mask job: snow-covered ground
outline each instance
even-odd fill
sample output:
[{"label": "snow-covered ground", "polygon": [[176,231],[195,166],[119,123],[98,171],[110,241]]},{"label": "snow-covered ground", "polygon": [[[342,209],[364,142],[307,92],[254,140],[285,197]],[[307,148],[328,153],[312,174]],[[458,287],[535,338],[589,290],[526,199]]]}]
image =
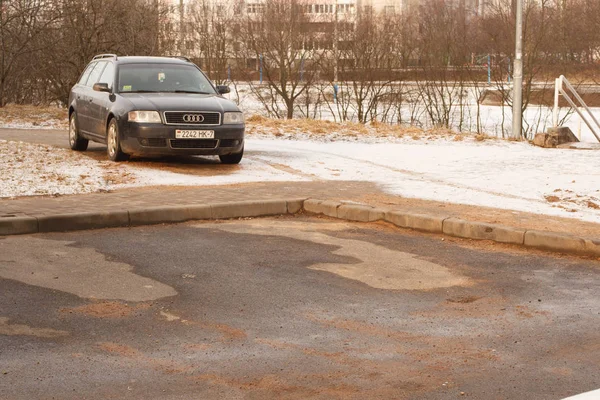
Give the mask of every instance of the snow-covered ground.
[{"label": "snow-covered ground", "polygon": [[[600,223],[600,172],[597,151],[540,149],[526,143],[495,140],[477,141],[471,138],[459,141],[448,138],[416,140],[408,137],[379,139],[366,142],[356,138],[352,141],[298,140],[250,136],[246,146],[246,156],[240,166],[223,169],[216,165],[203,165],[201,176],[194,174],[192,166],[183,173],[171,172],[134,162],[117,164],[106,161],[95,161],[79,153],[37,145],[0,141],[0,162],[4,167],[0,176],[0,197],[42,194],[82,193],[136,186],[159,185],[213,185],[269,181],[367,181],[379,185],[383,192],[407,197],[492,207],[573,218]],[[215,174],[205,174],[208,168],[215,168]]]}]

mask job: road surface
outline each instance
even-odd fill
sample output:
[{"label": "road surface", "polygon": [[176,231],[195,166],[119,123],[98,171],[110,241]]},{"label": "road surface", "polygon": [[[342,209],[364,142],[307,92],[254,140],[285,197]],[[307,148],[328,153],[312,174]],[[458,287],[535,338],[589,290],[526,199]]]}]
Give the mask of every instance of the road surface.
[{"label": "road surface", "polygon": [[396,230],[380,224],[355,224],[303,216],[172,225],[25,236],[0,237],[0,398],[5,399],[264,399],[557,399],[598,388],[600,377],[600,272],[597,261],[550,255],[491,244],[469,242]]}]

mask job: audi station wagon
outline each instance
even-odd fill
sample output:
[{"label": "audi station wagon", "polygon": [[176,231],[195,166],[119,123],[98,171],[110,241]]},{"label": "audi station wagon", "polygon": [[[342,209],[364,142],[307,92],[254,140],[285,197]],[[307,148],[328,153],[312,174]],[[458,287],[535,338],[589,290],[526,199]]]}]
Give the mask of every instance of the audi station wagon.
[{"label": "audi station wagon", "polygon": [[115,161],[127,160],[131,156],[196,155],[217,155],[224,164],[238,164],[243,157],[245,124],[244,116],[235,103],[222,97],[229,92],[228,86],[215,86],[197,66],[185,57],[119,57],[113,54],[103,54],[93,58],[70,93],[69,104],[69,142],[72,150],[85,151],[90,140],[106,144],[109,159]]}]

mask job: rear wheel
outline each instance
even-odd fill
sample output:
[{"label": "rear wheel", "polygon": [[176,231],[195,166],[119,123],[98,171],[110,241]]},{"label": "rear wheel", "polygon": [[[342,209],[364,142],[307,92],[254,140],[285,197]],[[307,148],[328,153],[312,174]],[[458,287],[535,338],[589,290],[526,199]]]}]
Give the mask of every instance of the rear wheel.
[{"label": "rear wheel", "polygon": [[84,151],[88,149],[89,140],[83,138],[79,135],[77,119],[75,111],[70,115],[69,126],[69,139],[70,149],[77,151]]},{"label": "rear wheel", "polygon": [[118,125],[114,118],[110,120],[107,131],[107,152],[108,156],[111,161],[125,161],[129,159],[129,155],[123,152],[121,149]]},{"label": "rear wheel", "polygon": [[244,148],[242,148],[242,149],[239,153],[235,153],[226,155],[221,155],[219,156],[220,160],[223,164],[239,164],[241,161],[243,157],[244,152]]}]

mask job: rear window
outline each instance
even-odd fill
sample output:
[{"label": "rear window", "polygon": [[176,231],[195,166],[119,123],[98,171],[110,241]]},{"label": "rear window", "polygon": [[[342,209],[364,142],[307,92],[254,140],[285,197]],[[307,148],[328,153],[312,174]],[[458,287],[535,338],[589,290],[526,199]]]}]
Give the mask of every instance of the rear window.
[{"label": "rear window", "polygon": [[87,80],[88,81],[84,83],[86,86],[92,87],[95,83],[97,83],[101,75],[104,68],[107,63],[104,61],[100,61],[102,62],[98,62],[94,69],[91,72]]},{"label": "rear window", "polygon": [[78,80],[78,84],[84,85],[86,82],[92,70],[96,65],[96,63],[92,63],[88,65],[88,66],[85,70],[81,76],[79,82]]},{"label": "rear window", "polygon": [[124,64],[119,67],[118,80],[118,91],[122,93],[149,92],[182,92],[216,94],[215,90],[210,82],[201,71],[194,66],[189,65],[167,64],[162,64],[155,63],[151,64]]}]

